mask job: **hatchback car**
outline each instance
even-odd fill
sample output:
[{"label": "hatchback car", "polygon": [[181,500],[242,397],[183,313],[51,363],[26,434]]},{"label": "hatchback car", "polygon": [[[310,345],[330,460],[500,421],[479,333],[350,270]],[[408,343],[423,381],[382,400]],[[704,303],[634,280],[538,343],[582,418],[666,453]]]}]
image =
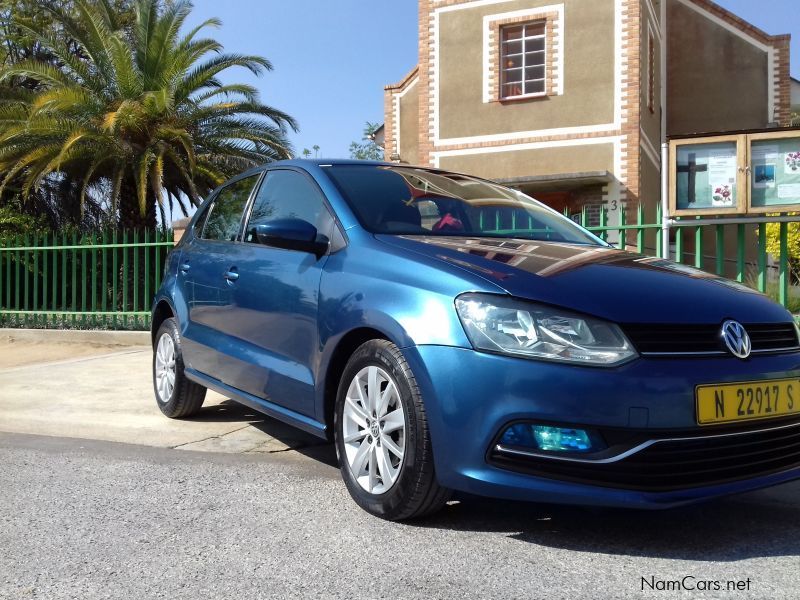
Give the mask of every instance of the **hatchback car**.
[{"label": "hatchback car", "polygon": [[199,208],[182,240],[170,254],[152,312],[154,389],[159,407],[168,417],[186,417],[200,410],[207,388],[334,443],[345,483],[354,500],[373,515],[396,520],[426,515],[441,507],[453,491],[510,499],[631,507],[668,507],[800,478],[800,349],[794,320],[784,308],[741,285],[680,264],[615,249],[574,222],[520,192],[476,177],[426,168],[356,161],[285,161],[250,170],[218,188]]}]

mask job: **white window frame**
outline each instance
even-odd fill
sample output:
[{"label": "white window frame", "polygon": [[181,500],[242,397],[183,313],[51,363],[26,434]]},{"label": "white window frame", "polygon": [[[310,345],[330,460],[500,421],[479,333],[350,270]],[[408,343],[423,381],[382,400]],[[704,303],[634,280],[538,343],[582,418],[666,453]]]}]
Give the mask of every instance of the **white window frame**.
[{"label": "white window frame", "polygon": [[[499,67],[499,101],[505,101],[544,96],[548,95],[547,75],[548,61],[547,28],[548,22],[540,19],[522,23],[510,23],[499,27],[498,35],[500,63]],[[504,89],[507,85],[521,84],[523,91],[527,84],[532,83],[543,82],[543,90],[541,91],[505,96]],[[503,41],[503,30],[522,26],[522,36],[518,39]],[[535,79],[527,80],[525,70],[530,67],[544,67],[544,77]],[[522,53],[504,54],[505,44],[522,42]],[[522,79],[518,82],[510,82],[504,83],[504,77],[508,71],[521,71]],[[503,64],[507,58],[522,56],[522,63],[520,67],[506,68]],[[540,64],[526,65],[526,55],[534,53],[542,55],[544,61]],[[543,40],[542,50],[535,50],[527,51],[527,43],[535,40]],[[529,27],[542,28],[543,33],[534,35],[526,35]]]}]

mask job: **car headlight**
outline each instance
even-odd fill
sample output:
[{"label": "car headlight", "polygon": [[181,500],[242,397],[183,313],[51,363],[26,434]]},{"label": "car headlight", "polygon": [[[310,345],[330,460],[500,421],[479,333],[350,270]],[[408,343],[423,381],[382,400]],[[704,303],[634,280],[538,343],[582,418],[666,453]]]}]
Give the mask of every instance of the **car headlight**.
[{"label": "car headlight", "polygon": [[469,339],[475,349],[536,359],[565,362],[596,366],[615,366],[634,358],[637,354],[619,327],[614,324],[587,316],[578,315],[562,309],[499,296],[480,294],[465,294],[458,297],[455,302],[457,311]]}]

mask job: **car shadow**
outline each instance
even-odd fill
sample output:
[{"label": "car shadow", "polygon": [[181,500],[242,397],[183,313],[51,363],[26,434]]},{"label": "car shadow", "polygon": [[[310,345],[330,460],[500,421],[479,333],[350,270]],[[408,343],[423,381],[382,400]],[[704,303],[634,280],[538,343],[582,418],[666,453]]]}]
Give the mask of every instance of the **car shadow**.
[{"label": "car shadow", "polygon": [[228,399],[217,404],[209,405],[204,405],[196,415],[182,419],[188,421],[217,422],[256,422],[264,420],[266,418],[263,414],[249,408],[232,400]]},{"label": "car shadow", "polygon": [[[675,509],[651,511],[574,507],[487,499],[471,496],[458,497],[441,511],[427,518],[408,522],[410,526],[425,529],[501,533],[522,542],[568,550],[619,555],[703,561],[731,562],[753,557],[799,555],[800,551],[800,481],[769,489]],[[338,469],[335,450],[332,444],[230,400],[225,400],[217,404],[206,406],[189,421],[245,422],[286,446],[280,453],[297,453],[334,469]]]},{"label": "car shadow", "polygon": [[776,556],[790,556],[800,554],[800,482],[675,509],[652,511],[575,507],[494,500],[467,496],[449,504],[444,510],[428,518],[411,523],[414,527],[443,529],[459,531],[505,533],[508,537],[532,544],[567,550],[618,555],[700,561],[731,562],[753,557]]},{"label": "car shadow", "polygon": [[338,468],[334,446],[329,442],[251,409],[233,400],[227,399],[215,404],[205,406],[195,415],[186,419],[188,421],[217,422],[233,423],[238,422],[249,425],[261,431],[267,436],[276,440],[287,448],[268,451],[268,453],[285,452],[296,452],[329,466]]}]

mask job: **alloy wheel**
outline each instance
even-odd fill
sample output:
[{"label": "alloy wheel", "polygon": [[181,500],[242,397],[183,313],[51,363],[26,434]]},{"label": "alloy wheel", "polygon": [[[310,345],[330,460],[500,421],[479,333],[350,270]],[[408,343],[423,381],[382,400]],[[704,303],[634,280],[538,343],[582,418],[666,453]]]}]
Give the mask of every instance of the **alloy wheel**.
[{"label": "alloy wheel", "polygon": [[155,358],[154,373],[156,384],[156,388],[160,401],[164,403],[169,402],[175,385],[176,373],[176,351],[174,341],[169,333],[164,333],[159,340],[156,350]]},{"label": "alloy wheel", "polygon": [[385,493],[395,484],[401,471],[406,445],[406,428],[405,415],[397,384],[387,372],[378,366],[369,366],[360,370],[351,382],[346,395],[343,413],[342,433],[347,463],[355,479],[366,492],[377,495]]}]

